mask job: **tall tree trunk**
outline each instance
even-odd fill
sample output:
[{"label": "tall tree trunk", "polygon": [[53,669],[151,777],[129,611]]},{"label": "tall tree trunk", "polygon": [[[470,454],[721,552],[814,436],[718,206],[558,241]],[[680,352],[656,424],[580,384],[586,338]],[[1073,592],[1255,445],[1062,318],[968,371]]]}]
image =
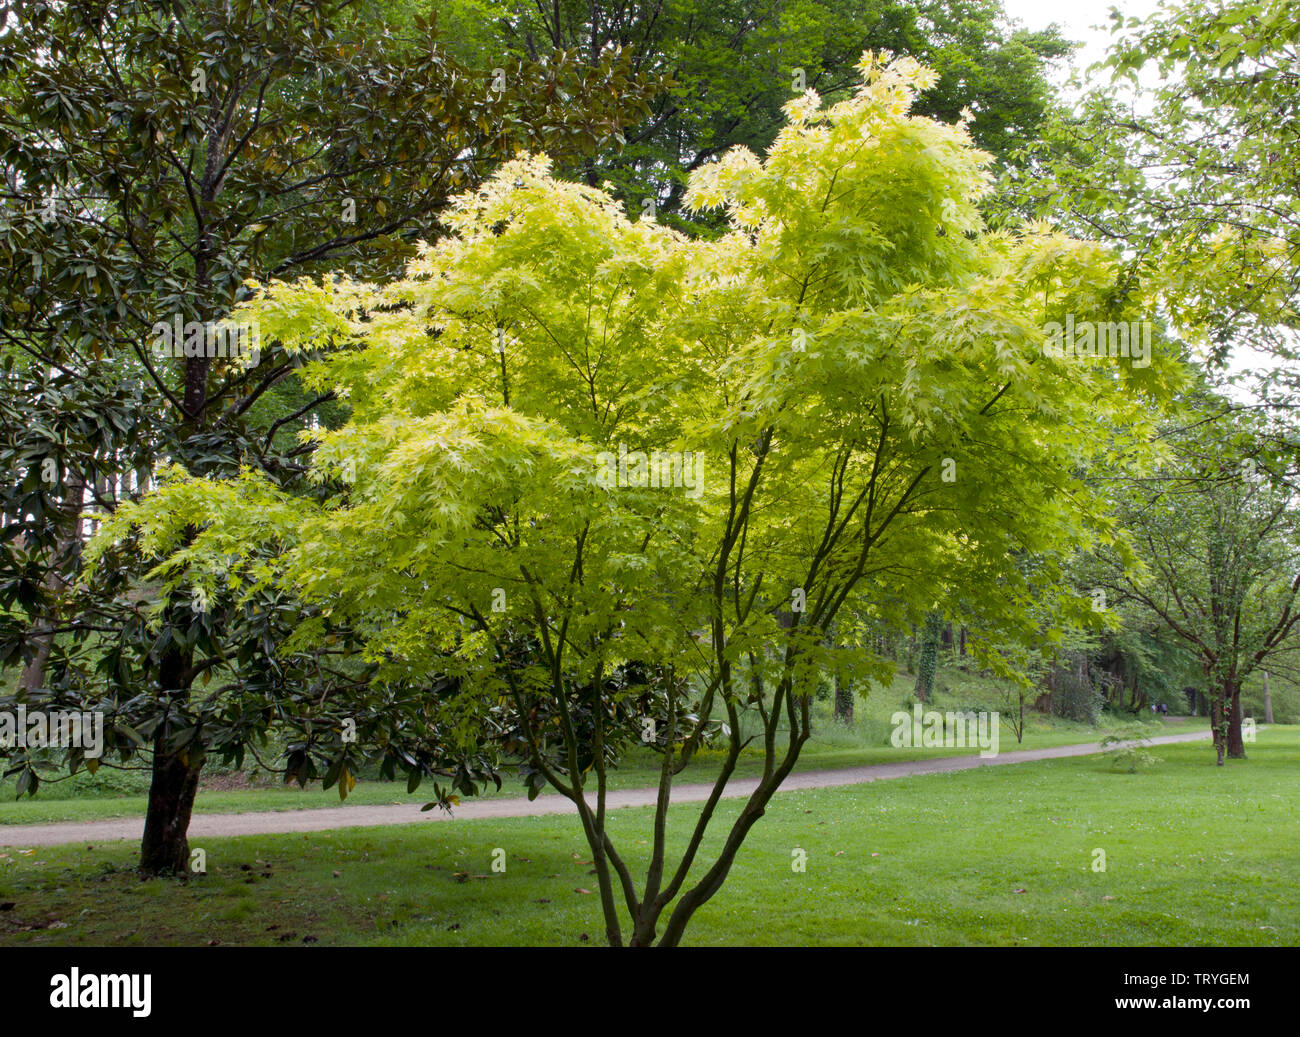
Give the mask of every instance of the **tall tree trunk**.
[{"label": "tall tree trunk", "polygon": [[1268,671],[1264,670],[1263,675],[1264,717],[1265,723],[1272,724],[1274,720],[1273,708],[1271,698],[1269,676]]},{"label": "tall tree trunk", "polygon": [[44,681],[45,668],[49,658],[51,647],[49,636],[41,636],[32,639],[37,641],[37,651],[23,668],[19,681],[19,687],[26,691],[30,691],[40,688]]},{"label": "tall tree trunk", "polygon": [[1041,708],[1042,712],[1049,714],[1054,713],[1055,694],[1059,669],[1059,662],[1054,658],[1047,671],[1045,683],[1046,692],[1036,703],[1036,708]]},{"label": "tall tree trunk", "polygon": [[926,616],[922,637],[914,693],[919,701],[927,703],[931,701],[942,629],[942,618],[937,611],[930,611]]},{"label": "tall tree trunk", "polygon": [[[50,568],[44,585],[53,596],[59,592],[64,581],[58,570],[59,562],[66,554],[78,550],[83,536],[82,510],[85,506],[85,481],[78,472],[70,470],[67,475],[67,488],[56,521],[68,527],[68,533],[54,550]],[[53,641],[53,635],[36,635],[29,639],[37,644],[36,653],[24,666],[19,679],[19,687],[25,690],[36,690],[44,684],[46,666],[48,662]],[[52,627],[59,618],[57,605],[44,619]]]},{"label": "tall tree trunk", "polygon": [[[188,829],[203,761],[202,743],[196,740],[191,749],[174,754],[167,751],[168,726],[163,724],[155,738],[151,781],[141,853],[140,872],[145,876],[187,874],[189,861]],[[212,360],[204,353],[182,359],[183,389],[180,431],[187,440],[206,426],[208,381]],[[210,282],[209,265],[214,259],[214,244],[207,225],[200,227],[195,260],[194,316],[203,321],[215,307],[209,296]],[[188,682],[184,676],[191,667],[192,654],[172,647],[165,652],[160,663],[159,677],[163,695],[179,706],[189,697]],[[215,200],[220,184],[217,174],[222,161],[228,125],[210,127],[204,171],[199,190],[200,209],[207,211]],[[191,526],[186,533],[187,542],[196,532]],[[186,465],[195,474],[193,462]]]},{"label": "tall tree trunk", "polygon": [[853,723],[854,706],[852,688],[851,683],[844,681],[841,674],[837,671],[834,677],[834,715],[836,719],[850,725]]},{"label": "tall tree trunk", "polygon": [[1242,709],[1240,697],[1241,691],[1239,684],[1235,682],[1227,690],[1225,707],[1228,711],[1227,747],[1227,757],[1235,759],[1245,759],[1246,755],[1242,735]]},{"label": "tall tree trunk", "polygon": [[1209,713],[1214,745],[1217,758],[1217,766],[1224,766],[1227,739],[1228,723],[1227,714],[1229,707],[1221,687],[1216,686],[1211,689]]},{"label": "tall tree trunk", "polygon": [[[187,874],[189,864],[189,847],[187,834],[203,762],[202,754],[191,747],[178,753],[169,753],[166,743],[172,730],[165,724],[160,726],[155,737],[151,780],[141,852],[140,871],[144,877]],[[168,649],[161,662],[159,676],[163,694],[171,694],[176,702],[183,701],[188,691],[182,687],[184,674],[190,667],[190,657],[174,649]]]},{"label": "tall tree trunk", "polygon": [[187,874],[189,865],[189,846],[187,836],[203,760],[195,761],[166,753],[164,732],[160,731],[155,740],[153,767],[144,834],[142,839],[140,871],[146,877]]}]

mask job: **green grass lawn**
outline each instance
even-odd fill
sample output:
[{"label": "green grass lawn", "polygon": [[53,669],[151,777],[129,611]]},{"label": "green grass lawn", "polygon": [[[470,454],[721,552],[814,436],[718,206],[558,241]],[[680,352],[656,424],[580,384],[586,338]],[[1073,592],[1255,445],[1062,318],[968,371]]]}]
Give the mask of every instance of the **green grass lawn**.
[{"label": "green grass lawn", "polygon": [[[814,702],[815,732],[801,755],[797,770],[848,767],[977,752],[977,749],[896,749],[889,744],[890,715],[907,703],[913,678],[900,673],[890,689],[876,689],[856,702],[855,723],[850,727],[832,720],[829,701]],[[74,777],[44,782],[36,798],[15,799],[13,782],[0,781],[0,824],[14,825],[144,816],[149,778],[147,771],[123,771],[102,767],[95,776],[83,771]],[[283,785],[264,775],[253,787],[230,790],[219,787],[229,783],[229,775],[217,775],[198,793],[196,813],[223,813],[298,809],[339,806],[336,790],[322,791],[317,783],[305,789]],[[1000,745],[1001,752],[1098,741],[1111,719],[1096,727],[1035,713],[1028,717],[1023,745],[1003,726]],[[934,709],[997,707],[997,684],[953,669],[943,672]],[[426,803],[433,795],[428,785],[408,795],[404,780],[393,783],[362,778],[348,797],[347,804]],[[657,782],[660,758],[648,749],[632,751],[610,777],[613,788],[649,787]],[[718,773],[725,753],[705,750],[679,779],[686,782],[711,781]],[[757,776],[762,770],[761,750],[751,746],[737,767],[737,777]],[[524,795],[522,783],[507,777],[500,795]],[[1192,730],[1187,725],[1170,724],[1171,731]],[[1207,721],[1194,719],[1185,722],[1203,727]]]},{"label": "green grass lawn", "polygon": [[[695,917],[685,943],[700,945],[1295,945],[1300,942],[1300,814],[1300,727],[1262,731],[1248,758],[1217,769],[1207,744],[1160,746],[1163,763],[1144,774],[1114,773],[1101,756],[1048,761],[777,796],[748,839],[723,890]],[[0,851],[1,943],[33,945],[225,944],[574,945],[603,942],[603,928],[585,843],[573,817],[467,821],[195,842],[207,852],[208,874],[187,883],[139,880],[132,871],[136,848],[128,843]],[[632,808],[612,813],[612,835],[636,868],[644,865],[650,811]],[[683,804],[670,815],[670,840],[678,848],[697,807]],[[495,848],[506,850],[506,873],[490,870]],[[792,871],[792,850],[807,851],[806,872]],[[1092,870],[1097,848],[1106,851],[1106,872]],[[719,811],[728,818],[738,807],[733,801]]]}]

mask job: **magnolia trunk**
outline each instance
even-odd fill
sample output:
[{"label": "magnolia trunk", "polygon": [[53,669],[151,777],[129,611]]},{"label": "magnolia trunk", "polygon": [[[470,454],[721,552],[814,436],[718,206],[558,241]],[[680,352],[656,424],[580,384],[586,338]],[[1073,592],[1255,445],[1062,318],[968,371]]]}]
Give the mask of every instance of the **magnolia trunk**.
[{"label": "magnolia trunk", "polygon": [[183,874],[188,871],[189,851],[187,834],[202,765],[192,765],[180,757],[164,754],[162,735],[155,740],[155,751],[146,819],[141,851],[141,871],[145,876]]},{"label": "magnolia trunk", "polygon": [[[151,780],[141,852],[140,871],[146,876],[187,874],[189,863],[188,830],[202,766],[202,757],[195,761],[187,752],[169,753],[167,749],[169,730],[166,724],[160,725],[155,737]],[[186,670],[188,661],[182,654],[171,652],[164,656],[160,672],[163,688],[176,687],[178,675]]]}]

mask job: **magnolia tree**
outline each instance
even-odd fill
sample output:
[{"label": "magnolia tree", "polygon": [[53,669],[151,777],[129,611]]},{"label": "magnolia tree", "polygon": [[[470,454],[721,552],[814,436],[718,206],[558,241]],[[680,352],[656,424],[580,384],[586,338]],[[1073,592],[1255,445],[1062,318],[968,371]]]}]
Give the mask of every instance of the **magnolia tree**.
[{"label": "magnolia tree", "polygon": [[[399,283],[275,284],[247,305],[268,338],[307,352],[326,340],[353,344],[308,367],[308,379],[351,405],[346,426],[316,433],[316,475],[348,483],[345,499],[326,504],[290,497],[253,471],[224,484],[178,475],[142,505],[121,508],[102,540],[134,535],[163,561],[158,574],[216,592],[274,584],[363,638],[365,658],[391,683],[446,675],[458,694],[429,704],[454,749],[492,742],[519,757],[532,794],[548,784],[574,803],[592,853],[609,943],[677,945],[693,913],[719,891],[745,838],[797,761],[810,732],[810,698],[823,671],[888,665],[830,635],[837,616],[919,620],[951,587],[960,586],[972,626],[1004,642],[1036,633],[1025,556],[1039,581],[1073,545],[1109,535],[1103,507],[1079,478],[1094,460],[1145,440],[1174,370],[1162,357],[1149,364],[1044,351],[1043,324],[1074,314],[1128,315],[1105,252],[1035,226],[1017,234],[986,232],[975,208],[989,181],[966,128],[908,114],[933,74],[906,59],[886,64],[867,54],[854,96],[825,110],[811,91],[787,105],[788,123],[763,161],[742,148],[692,175],[690,205],[725,210],[731,230],[717,240],[692,240],[643,218],[634,222],[602,191],[552,179],[546,159],[524,156],[452,206],[449,237],[422,251]],[[617,844],[607,808],[608,771],[635,740],[663,754],[649,838]],[[708,742],[723,746],[725,759],[698,814],[669,813],[674,781]],[[736,806],[719,807],[742,752],[761,756],[760,778]],[[1090,602],[1061,590],[1057,616],[1083,618]],[[323,617],[298,629],[295,649],[324,640]],[[669,821],[684,826],[669,856]]]}]

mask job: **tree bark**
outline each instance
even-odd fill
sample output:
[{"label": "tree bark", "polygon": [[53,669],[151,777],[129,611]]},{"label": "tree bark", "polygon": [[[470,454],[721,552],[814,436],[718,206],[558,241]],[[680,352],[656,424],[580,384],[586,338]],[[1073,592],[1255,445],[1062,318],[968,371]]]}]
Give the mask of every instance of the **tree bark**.
[{"label": "tree bark", "polygon": [[1271,698],[1269,676],[1268,671],[1262,671],[1263,681],[1264,713],[1264,719],[1265,723],[1272,724],[1274,720],[1273,708]]},{"label": "tree bark", "polygon": [[1234,759],[1245,759],[1246,755],[1242,735],[1242,709],[1240,697],[1241,691],[1240,686],[1234,683],[1229,690],[1230,694],[1226,696],[1225,707],[1228,711],[1227,748],[1227,757]]},{"label": "tree bark", "polygon": [[[141,848],[140,873],[145,877],[188,874],[189,848],[187,834],[203,762],[201,751],[197,757],[192,749],[176,753],[168,753],[167,742],[171,730],[163,723],[155,736],[151,783]],[[183,695],[182,675],[189,667],[189,658],[172,648],[162,658],[159,675],[164,694]]]},{"label": "tree bark", "polygon": [[1223,767],[1225,757],[1227,737],[1227,713],[1229,706],[1225,699],[1221,688],[1212,688],[1209,709],[1209,714],[1214,745],[1216,752],[1217,766]]},{"label": "tree bark", "polygon": [[[195,750],[172,754],[167,751],[168,726],[162,724],[155,739],[152,775],[141,854],[140,872],[145,876],[187,874],[189,863],[188,830],[202,766],[202,742],[194,741]],[[209,266],[217,252],[205,217],[221,186],[218,174],[228,136],[229,120],[223,125],[214,125],[209,129],[206,159],[195,216],[199,225],[195,264],[194,293],[196,317],[205,318],[216,308],[209,297],[210,283]],[[180,430],[183,438],[191,437],[207,425],[208,381],[212,360],[204,353],[181,360],[183,379],[182,412]],[[173,647],[162,656],[159,673],[162,692],[178,704],[188,697],[188,681],[182,677],[190,668],[192,656]],[[196,533],[191,527],[185,536],[188,542]],[[192,462],[185,465],[195,474]]]},{"label": "tree bark", "polygon": [[938,612],[932,611],[927,614],[922,634],[914,693],[919,701],[926,703],[931,701],[938,661],[938,656],[942,632],[941,618]]},{"label": "tree bark", "polygon": [[189,866],[189,848],[187,833],[203,763],[165,753],[165,735],[161,731],[155,740],[153,768],[144,833],[142,841],[140,871],[146,877],[188,874]]},{"label": "tree bark", "polygon": [[854,708],[852,686],[843,680],[841,674],[836,672],[834,679],[834,716],[838,720],[851,725],[853,721]]},{"label": "tree bark", "polygon": [[[51,567],[45,581],[45,587],[53,594],[59,591],[63,580],[58,571],[58,566],[61,556],[78,549],[83,533],[82,511],[85,506],[85,482],[77,471],[69,471],[67,478],[67,489],[61,504],[61,514],[57,520],[69,528],[68,534],[55,549],[51,561]],[[31,638],[37,645],[37,651],[22,669],[18,686],[29,691],[38,689],[44,684],[46,667],[50,656],[53,642],[53,635],[36,635]],[[58,607],[45,618],[51,626],[58,620]]]},{"label": "tree bark", "polygon": [[19,679],[19,687],[29,692],[40,688],[44,681],[45,668],[48,662],[51,650],[51,639],[49,635],[39,635],[32,638],[37,644],[37,649],[35,654],[24,666]]}]

